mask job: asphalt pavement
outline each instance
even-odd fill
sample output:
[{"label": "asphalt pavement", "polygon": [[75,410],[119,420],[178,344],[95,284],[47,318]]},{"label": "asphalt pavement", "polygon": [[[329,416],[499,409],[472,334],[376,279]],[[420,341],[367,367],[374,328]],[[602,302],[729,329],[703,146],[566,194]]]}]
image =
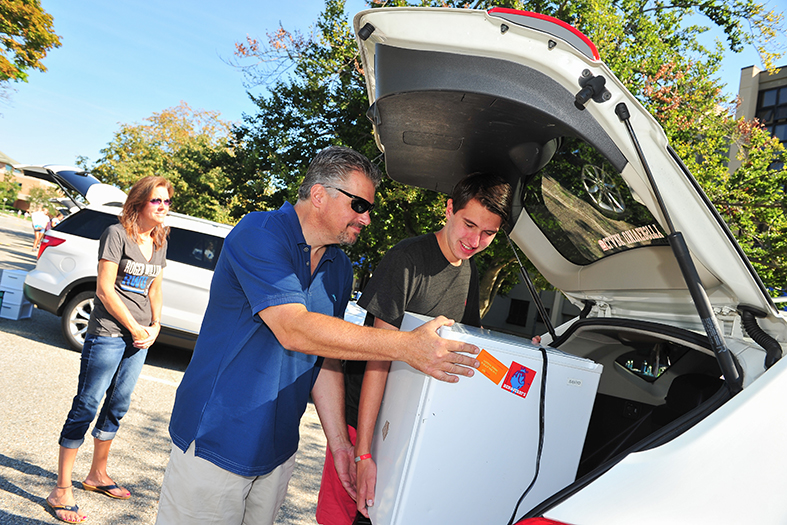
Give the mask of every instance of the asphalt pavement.
[{"label": "asphalt pavement", "polygon": [[[60,318],[35,308],[31,318],[19,320],[0,319],[0,524],[47,524],[60,523],[47,508],[45,500],[56,480],[59,433],[76,391],[80,354],[69,349],[60,331]],[[89,434],[77,457],[73,478],[77,503],[88,516],[86,523],[114,525],[127,524],[154,524],[159,492],[170,449],[167,427],[176,389],[190,358],[190,352],[155,344],[151,349],[132,398],[130,411],[123,420],[110,454],[109,472],[116,482],[131,491],[132,499],[121,501],[83,490],[80,482],[88,472],[92,453],[92,439]],[[277,519],[276,524],[297,525],[313,524],[325,447],[325,440],[314,407],[310,404],[301,422],[301,441],[289,493]],[[32,270],[35,265],[35,254],[32,250],[33,234],[30,221],[0,213],[0,269]]]}]

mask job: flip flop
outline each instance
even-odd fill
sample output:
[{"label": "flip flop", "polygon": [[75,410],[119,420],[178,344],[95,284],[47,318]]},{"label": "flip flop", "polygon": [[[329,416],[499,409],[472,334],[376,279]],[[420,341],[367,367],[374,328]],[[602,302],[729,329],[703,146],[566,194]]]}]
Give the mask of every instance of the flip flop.
[{"label": "flip flop", "polygon": [[58,516],[56,510],[63,510],[76,513],[78,515],[79,506],[75,505],[71,506],[67,505],[53,505],[47,498],[46,502],[48,506],[52,509],[54,516],[59,520],[68,523],[80,523],[84,522],[87,518],[87,516],[84,516],[76,521],[67,520]]},{"label": "flip flop", "polygon": [[87,484],[83,482],[82,485],[85,490],[90,491],[98,492],[106,495],[112,498],[117,499],[125,500],[130,498],[131,494],[130,493],[124,496],[118,496],[110,492],[110,490],[121,488],[116,485],[116,484],[100,486],[94,486]]}]

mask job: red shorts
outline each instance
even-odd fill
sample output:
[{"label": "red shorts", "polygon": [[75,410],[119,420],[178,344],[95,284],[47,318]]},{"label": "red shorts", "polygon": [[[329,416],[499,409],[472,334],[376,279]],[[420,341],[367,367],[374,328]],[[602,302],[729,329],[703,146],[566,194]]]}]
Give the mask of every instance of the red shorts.
[{"label": "red shorts", "polygon": [[[326,455],[316,511],[316,519],[319,525],[352,525],[357,513],[357,504],[347,492],[341,482],[335,469],[333,458],[330,449],[326,447]],[[348,425],[348,430],[351,443],[354,445],[356,440],[356,429]]]}]

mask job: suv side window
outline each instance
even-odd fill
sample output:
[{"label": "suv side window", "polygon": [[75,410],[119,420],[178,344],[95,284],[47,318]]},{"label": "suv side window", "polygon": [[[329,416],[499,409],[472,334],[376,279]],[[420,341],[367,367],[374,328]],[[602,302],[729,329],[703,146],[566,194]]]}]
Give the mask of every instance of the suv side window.
[{"label": "suv side window", "polygon": [[88,209],[84,209],[67,217],[60,223],[54,227],[55,231],[66,233],[98,241],[106,228],[118,222],[117,216]]},{"label": "suv side window", "polygon": [[167,252],[167,260],[204,268],[213,271],[223,244],[223,238],[197,232],[171,227]]}]

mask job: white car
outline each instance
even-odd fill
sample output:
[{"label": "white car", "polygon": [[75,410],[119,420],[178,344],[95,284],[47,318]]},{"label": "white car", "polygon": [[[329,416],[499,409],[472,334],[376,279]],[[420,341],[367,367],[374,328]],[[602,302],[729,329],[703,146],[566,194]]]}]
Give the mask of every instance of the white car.
[{"label": "white car", "polygon": [[[506,176],[516,189],[514,221],[509,235],[545,277],[583,311],[579,317],[544,334],[544,344],[604,365],[575,481],[542,502],[533,501],[516,509],[517,501],[479,501],[473,498],[473,486],[482,483],[521,483],[523,494],[534,473],[523,467],[521,479],[448,479],[433,491],[453,495],[451,508],[487,508],[488,523],[508,520],[512,513],[524,524],[787,523],[787,507],[777,500],[787,462],[780,440],[787,434],[787,363],[780,361],[787,336],[787,322],[716,210],[670,146],[662,129],[606,66],[590,40],[567,24],[549,17],[507,9],[380,8],[359,12],[354,20],[371,106],[368,113],[390,177],[400,182],[448,193],[460,178],[475,171],[493,171]],[[506,450],[486,450],[483,443],[467,443],[468,454],[505,455]]]},{"label": "white car", "polygon": [[[87,176],[95,182],[84,187],[84,197],[89,203],[46,232],[39,250],[36,268],[27,274],[24,287],[25,296],[39,308],[61,316],[61,326],[64,337],[72,348],[81,350],[95,295],[97,272],[99,239],[106,227],[117,222],[126,195],[117,188],[101,184],[95,179],[74,168],[48,167],[25,167],[25,174],[38,172],[40,179],[48,171],[57,176],[47,180],[73,180],[75,176],[83,183]],[[176,213],[169,213],[165,222],[170,228],[167,257],[162,286],[164,299],[159,342],[187,349],[193,349],[207,305],[213,272],[225,238],[232,226]],[[73,196],[74,203],[81,200]]]}]

